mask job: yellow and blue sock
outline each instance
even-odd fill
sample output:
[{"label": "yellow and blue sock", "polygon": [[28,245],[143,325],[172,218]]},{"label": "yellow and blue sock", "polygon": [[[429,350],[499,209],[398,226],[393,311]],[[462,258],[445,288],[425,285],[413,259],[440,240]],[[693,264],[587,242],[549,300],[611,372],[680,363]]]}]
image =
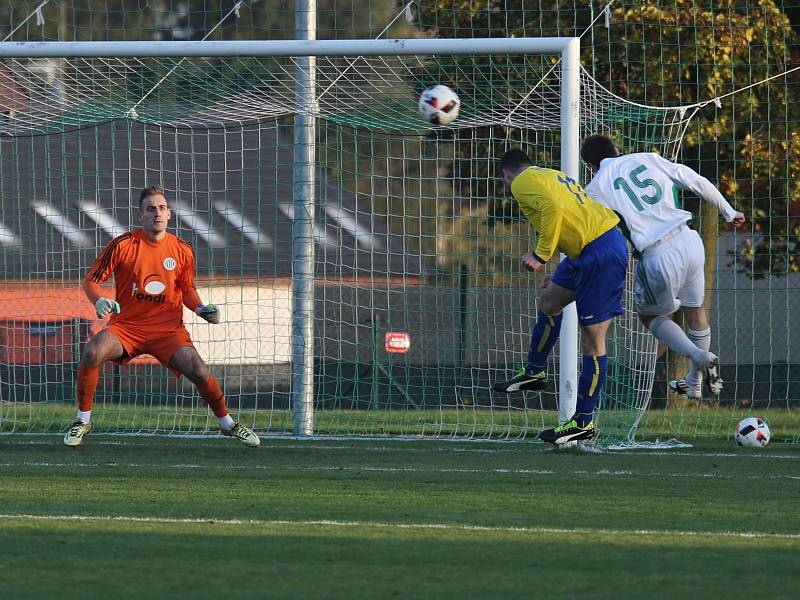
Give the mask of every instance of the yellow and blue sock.
[{"label": "yellow and blue sock", "polygon": [[545,314],[540,310],[537,315],[537,322],[533,329],[531,338],[530,347],[525,367],[527,373],[532,374],[538,373],[545,370],[548,356],[559,337],[562,318],[562,314],[551,316]]},{"label": "yellow and blue sock", "polygon": [[608,359],[607,355],[597,356],[583,355],[581,372],[578,383],[578,389],[576,409],[576,413],[573,418],[581,428],[592,422],[594,410],[597,405],[607,372]]}]

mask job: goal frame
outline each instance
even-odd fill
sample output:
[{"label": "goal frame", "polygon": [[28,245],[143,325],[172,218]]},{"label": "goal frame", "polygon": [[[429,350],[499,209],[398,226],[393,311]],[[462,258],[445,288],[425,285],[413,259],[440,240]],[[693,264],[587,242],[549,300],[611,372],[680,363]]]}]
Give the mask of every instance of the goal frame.
[{"label": "goal frame", "polygon": [[[579,180],[580,92],[580,37],[356,40],[315,40],[315,31],[306,29],[299,32],[308,39],[289,40],[191,41],[112,41],[0,42],[0,59],[21,58],[230,57],[285,56],[301,58],[296,67],[295,98],[300,109],[295,117],[293,184],[294,223],[293,230],[292,342],[291,393],[294,435],[313,436],[314,291],[315,265],[314,224],[314,167],[316,160],[316,139],[315,56],[334,56],[509,54],[547,54],[560,56],[561,90],[560,116],[561,134],[560,167],[570,177]],[[574,302],[565,308],[562,324],[559,381],[559,416],[562,421],[574,413],[577,397],[577,313]]]}]

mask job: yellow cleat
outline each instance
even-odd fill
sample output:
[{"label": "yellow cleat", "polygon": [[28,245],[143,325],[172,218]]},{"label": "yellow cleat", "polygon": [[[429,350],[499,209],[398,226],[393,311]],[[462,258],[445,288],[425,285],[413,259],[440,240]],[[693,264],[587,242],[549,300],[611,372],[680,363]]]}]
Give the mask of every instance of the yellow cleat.
[{"label": "yellow cleat", "polygon": [[230,430],[222,430],[223,435],[236,438],[244,445],[248,447],[258,447],[261,442],[259,437],[250,429],[236,422]]},{"label": "yellow cleat", "polygon": [[91,432],[92,428],[91,423],[84,423],[77,420],[71,424],[65,436],[63,441],[66,446],[75,447],[81,444],[85,436]]}]

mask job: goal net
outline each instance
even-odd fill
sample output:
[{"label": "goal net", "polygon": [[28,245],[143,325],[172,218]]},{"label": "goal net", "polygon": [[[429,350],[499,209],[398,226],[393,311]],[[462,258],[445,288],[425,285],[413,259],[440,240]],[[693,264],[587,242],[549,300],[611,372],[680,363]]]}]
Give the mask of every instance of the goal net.
[{"label": "goal net", "polygon": [[[315,434],[506,438],[531,438],[558,420],[559,346],[548,369],[553,385],[545,392],[506,396],[491,392],[491,382],[508,376],[525,358],[542,277],[521,271],[519,257],[530,249],[535,234],[504,192],[497,170],[498,158],[511,146],[523,147],[539,166],[562,168],[562,85],[559,55],[496,51],[492,54],[316,55],[314,102],[298,102],[298,57],[274,56],[7,58],[0,62],[0,191],[0,259],[5,276],[0,295],[0,431],[62,431],[75,413],[74,380],[82,345],[103,326],[78,286],[95,257],[114,237],[137,225],[135,200],[143,186],[163,185],[174,211],[170,230],[195,247],[200,298],[222,308],[222,324],[212,327],[186,311],[185,320],[199,351],[221,383],[235,417],[262,434],[291,434],[298,389],[291,381],[299,263],[313,264],[313,351],[308,392]],[[144,433],[215,433],[217,423],[188,381],[177,380],[147,355],[125,365],[104,366],[92,416],[96,431]],[[598,418],[605,444],[630,443],[651,396],[656,346],[631,313],[630,280],[625,296],[626,314],[614,322],[609,342],[610,370]],[[630,147],[674,156],[689,114],[634,105],[609,94],[583,73],[576,136],[605,131]],[[420,90],[438,82],[457,90],[463,105],[459,118],[448,127],[431,127],[415,109]],[[298,113],[315,125],[312,178],[313,202],[299,210],[295,202]],[[298,239],[298,221],[314,216],[308,239]]]}]

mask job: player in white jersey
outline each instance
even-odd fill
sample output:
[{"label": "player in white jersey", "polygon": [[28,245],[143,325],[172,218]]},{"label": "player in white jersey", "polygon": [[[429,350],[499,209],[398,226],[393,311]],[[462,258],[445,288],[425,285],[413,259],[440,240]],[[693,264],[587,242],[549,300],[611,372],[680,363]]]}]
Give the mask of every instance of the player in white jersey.
[{"label": "player in white jersey", "polygon": [[[691,398],[701,398],[703,376],[711,393],[717,396],[722,389],[716,355],[710,352],[711,331],[703,305],[705,292],[704,270],[705,254],[702,241],[698,233],[687,226],[692,217],[691,213],[681,209],[678,202],[678,189],[690,190],[715,207],[727,221],[737,226],[745,223],[745,216],[730,205],[711,182],[688,167],[669,161],[654,153],[637,153],[621,155],[609,137],[594,134],[583,141],[580,157],[594,170],[595,175],[585,189],[593,199],[617,212],[628,230],[628,236],[639,258],[635,274],[635,305],[641,321],[655,336],[672,350],[691,359],[691,369],[683,379],[668,382],[672,389]],[[688,334],[669,317],[682,306],[688,326]]]}]

